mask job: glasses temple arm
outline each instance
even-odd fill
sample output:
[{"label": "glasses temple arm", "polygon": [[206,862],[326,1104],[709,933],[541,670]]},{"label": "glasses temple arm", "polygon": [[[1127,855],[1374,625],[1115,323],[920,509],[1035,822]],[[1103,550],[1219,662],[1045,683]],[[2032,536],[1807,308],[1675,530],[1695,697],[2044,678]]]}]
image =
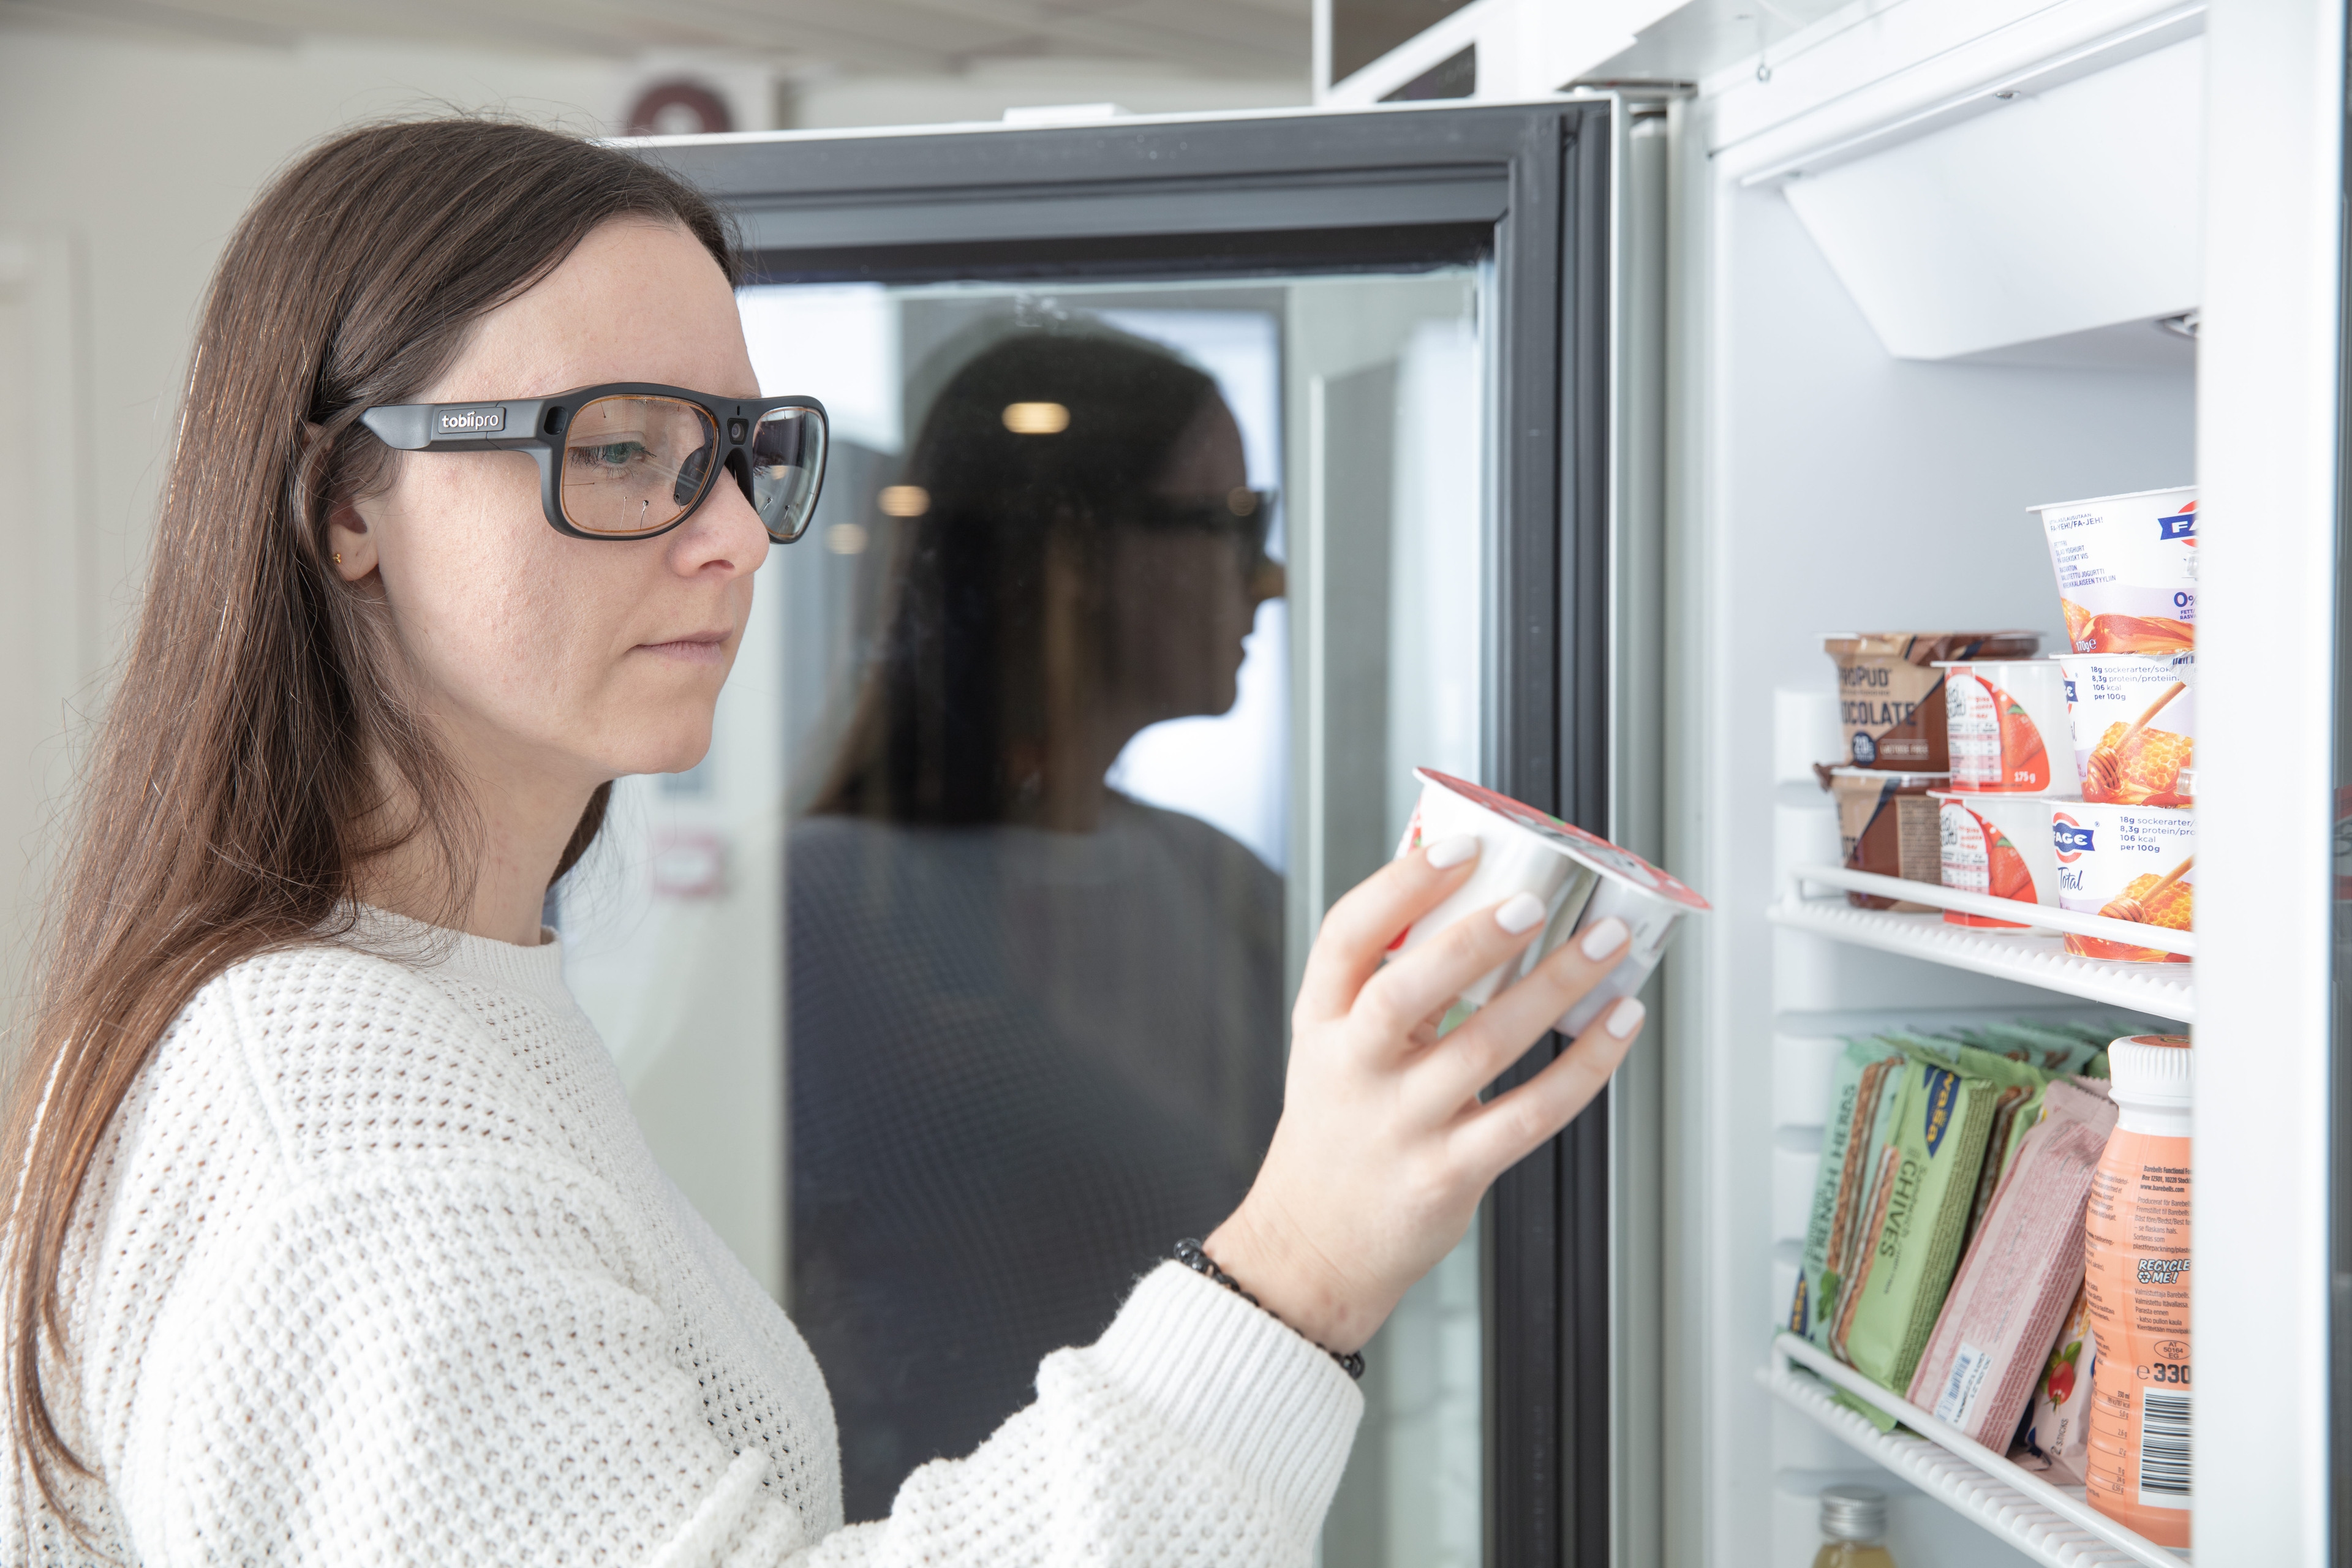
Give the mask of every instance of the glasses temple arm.
[{"label": "glasses temple arm", "polygon": [[418,404],[372,407],[362,413],[361,422],[388,447],[402,450],[423,450],[431,444],[430,426],[433,405]]}]

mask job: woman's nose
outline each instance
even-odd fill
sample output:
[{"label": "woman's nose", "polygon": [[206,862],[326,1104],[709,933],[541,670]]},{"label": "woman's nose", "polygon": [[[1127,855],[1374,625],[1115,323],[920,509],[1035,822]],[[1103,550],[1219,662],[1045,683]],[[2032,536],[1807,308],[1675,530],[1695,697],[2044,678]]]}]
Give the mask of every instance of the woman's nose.
[{"label": "woman's nose", "polygon": [[757,571],[772,544],[765,527],[731,472],[720,472],[707,501],[671,536],[670,564],[682,575],[691,575],[717,565],[731,574]]},{"label": "woman's nose", "polygon": [[1268,600],[1284,597],[1286,594],[1286,569],[1282,562],[1262,556],[1248,578],[1247,594],[1253,607]]}]

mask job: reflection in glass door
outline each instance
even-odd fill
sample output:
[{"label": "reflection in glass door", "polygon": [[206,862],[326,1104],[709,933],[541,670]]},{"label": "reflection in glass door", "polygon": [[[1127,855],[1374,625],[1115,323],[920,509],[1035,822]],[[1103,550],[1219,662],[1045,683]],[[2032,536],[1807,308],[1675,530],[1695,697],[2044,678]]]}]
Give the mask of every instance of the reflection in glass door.
[{"label": "reflection in glass door", "polygon": [[[1288,995],[1323,908],[1389,855],[1410,811],[1414,764],[1480,773],[1487,360],[1479,338],[1482,267],[1404,274],[1067,288],[762,286],[740,297],[761,390],[814,394],[832,412],[835,456],[810,535],[771,559],[709,761],[689,775],[624,782],[604,847],[564,889],[562,912],[577,992],[616,1050],[657,1153],[704,1214],[782,1300],[824,1367],[841,1422],[848,1517],[876,1518],[916,1464],[968,1451],[1027,1400],[1039,1357],[1099,1333],[1130,1284],[1180,1236],[1207,1234],[1244,1193],[1279,1112]],[[1475,1235],[1410,1297],[1368,1353],[1368,1417],[1325,1538],[1328,1564],[1468,1564],[1480,1560],[1480,1283]],[[733,1103],[741,1137],[711,1138],[704,1105],[713,1092]]]}]

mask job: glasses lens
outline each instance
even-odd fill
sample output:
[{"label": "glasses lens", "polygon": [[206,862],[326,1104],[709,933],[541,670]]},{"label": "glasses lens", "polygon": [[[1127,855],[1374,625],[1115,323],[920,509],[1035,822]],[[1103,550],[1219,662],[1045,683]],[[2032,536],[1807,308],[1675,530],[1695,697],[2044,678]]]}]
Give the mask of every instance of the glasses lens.
[{"label": "glasses lens", "polygon": [[771,535],[782,542],[795,539],[806,528],[816,500],[825,459],[826,430],[824,416],[816,410],[787,407],[772,411],[761,417],[753,434],[750,455],[753,504]]},{"label": "glasses lens", "polygon": [[574,416],[566,431],[561,492],[565,518],[575,527],[588,533],[625,536],[646,534],[672,524],[694,506],[707,489],[716,468],[719,433],[711,416],[697,404],[660,396],[610,396],[589,403]]}]

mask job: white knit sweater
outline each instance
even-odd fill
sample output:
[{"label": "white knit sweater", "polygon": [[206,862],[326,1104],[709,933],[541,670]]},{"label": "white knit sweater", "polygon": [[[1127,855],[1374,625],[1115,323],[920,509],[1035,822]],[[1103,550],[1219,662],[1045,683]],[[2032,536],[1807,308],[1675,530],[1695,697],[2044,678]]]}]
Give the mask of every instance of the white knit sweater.
[{"label": "white knit sweater", "polygon": [[908,1479],[887,1521],[843,1529],[835,1428],[824,1380],[799,1335],[654,1165],[606,1051],[563,987],[557,943],[525,949],[367,912],[354,938],[246,962],[203,988],[159,1045],[99,1152],[64,1274],[68,1355],[47,1384],[67,1436],[97,1474],[68,1492],[93,1539],[79,1545],[37,1501],[19,1457],[3,1541],[11,1562],[184,1563],[1039,1564],[1259,1564],[1306,1561],[1362,1409],[1357,1389],[1328,1356],[1234,1296],[1171,1263],[1145,1278],[1098,1342],[1046,1357],[1034,1402],[969,1458],[932,1462]]}]

